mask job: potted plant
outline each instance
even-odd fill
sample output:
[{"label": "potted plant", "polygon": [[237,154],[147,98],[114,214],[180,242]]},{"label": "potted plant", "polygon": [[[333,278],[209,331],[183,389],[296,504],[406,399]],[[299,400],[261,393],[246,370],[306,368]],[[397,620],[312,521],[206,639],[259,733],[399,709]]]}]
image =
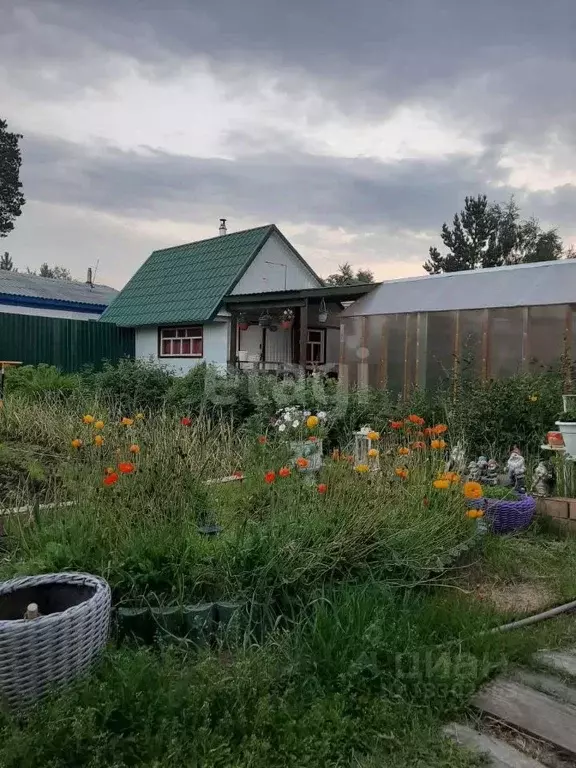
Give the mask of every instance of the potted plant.
[{"label": "potted plant", "polygon": [[247,331],[249,327],[249,323],[247,318],[246,313],[242,312],[238,314],[237,321],[237,325],[240,331]]},{"label": "potted plant", "polygon": [[294,311],[289,308],[283,310],[280,320],[281,328],[285,330],[289,330],[292,328],[294,321]]},{"label": "potted plant", "polygon": [[265,328],[267,328],[271,326],[273,319],[269,312],[265,311],[264,311],[262,315],[260,316],[259,321],[259,326]]},{"label": "potted plant", "polygon": [[556,423],[562,435],[567,454],[571,456],[576,456],[576,407],[575,409],[563,412]]}]

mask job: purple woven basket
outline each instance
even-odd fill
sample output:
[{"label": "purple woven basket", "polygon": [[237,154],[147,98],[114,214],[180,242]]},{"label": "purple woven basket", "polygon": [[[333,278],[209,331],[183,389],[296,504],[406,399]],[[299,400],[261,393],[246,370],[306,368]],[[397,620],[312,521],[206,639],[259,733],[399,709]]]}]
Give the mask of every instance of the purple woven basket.
[{"label": "purple woven basket", "polygon": [[502,534],[521,530],[529,526],[533,518],[536,508],[536,501],[531,495],[524,495],[515,500],[484,499],[485,519],[490,529],[493,533]]}]

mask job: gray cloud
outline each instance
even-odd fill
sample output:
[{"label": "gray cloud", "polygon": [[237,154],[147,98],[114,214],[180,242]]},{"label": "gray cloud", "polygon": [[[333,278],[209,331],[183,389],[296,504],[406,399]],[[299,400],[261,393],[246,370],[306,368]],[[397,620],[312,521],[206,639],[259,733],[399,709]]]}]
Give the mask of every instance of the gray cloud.
[{"label": "gray cloud", "polygon": [[367,158],[354,159],[309,155],[290,146],[286,152],[251,153],[236,160],[198,158],[151,150],[145,152],[125,151],[110,147],[88,151],[84,146],[61,140],[29,136],[24,141],[24,187],[31,198],[46,202],[75,205],[137,218],[169,218],[176,221],[187,221],[219,212],[223,215],[254,218],[261,221],[280,221],[357,229],[384,226],[391,230],[434,231],[460,207],[465,195],[486,192],[490,197],[502,200],[514,192],[526,215],[533,214],[546,220],[570,223],[572,216],[570,207],[576,199],[576,188],[568,185],[552,192],[524,194],[505,185],[505,172],[497,168],[498,154],[491,151],[475,158],[454,156],[443,160],[405,160],[390,164]]}]

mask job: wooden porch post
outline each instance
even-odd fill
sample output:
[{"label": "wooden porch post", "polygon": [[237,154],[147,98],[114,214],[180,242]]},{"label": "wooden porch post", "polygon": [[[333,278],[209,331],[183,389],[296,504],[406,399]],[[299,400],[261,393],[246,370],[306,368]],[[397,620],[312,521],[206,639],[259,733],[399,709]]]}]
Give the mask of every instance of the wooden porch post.
[{"label": "wooden porch post", "polygon": [[299,364],[305,372],[306,368],[306,354],[308,335],[308,299],[305,299],[304,305],[300,307],[300,325],[299,348]]},{"label": "wooden porch post", "polygon": [[228,363],[229,366],[235,366],[237,362],[237,341],[238,337],[237,318],[236,314],[233,310],[231,313],[229,331],[229,340]]}]

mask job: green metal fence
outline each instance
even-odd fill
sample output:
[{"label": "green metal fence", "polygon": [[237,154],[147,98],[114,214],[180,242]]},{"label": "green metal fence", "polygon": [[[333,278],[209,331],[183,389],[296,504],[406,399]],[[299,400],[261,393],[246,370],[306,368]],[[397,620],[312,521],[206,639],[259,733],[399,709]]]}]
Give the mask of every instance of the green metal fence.
[{"label": "green metal fence", "polygon": [[134,357],[135,347],[134,330],[117,326],[115,324],[88,320],[63,319],[28,315],[0,313],[0,360],[20,361],[30,365],[42,363],[54,365],[66,372],[78,371],[85,366],[101,368],[104,361],[116,362],[123,357]]}]

